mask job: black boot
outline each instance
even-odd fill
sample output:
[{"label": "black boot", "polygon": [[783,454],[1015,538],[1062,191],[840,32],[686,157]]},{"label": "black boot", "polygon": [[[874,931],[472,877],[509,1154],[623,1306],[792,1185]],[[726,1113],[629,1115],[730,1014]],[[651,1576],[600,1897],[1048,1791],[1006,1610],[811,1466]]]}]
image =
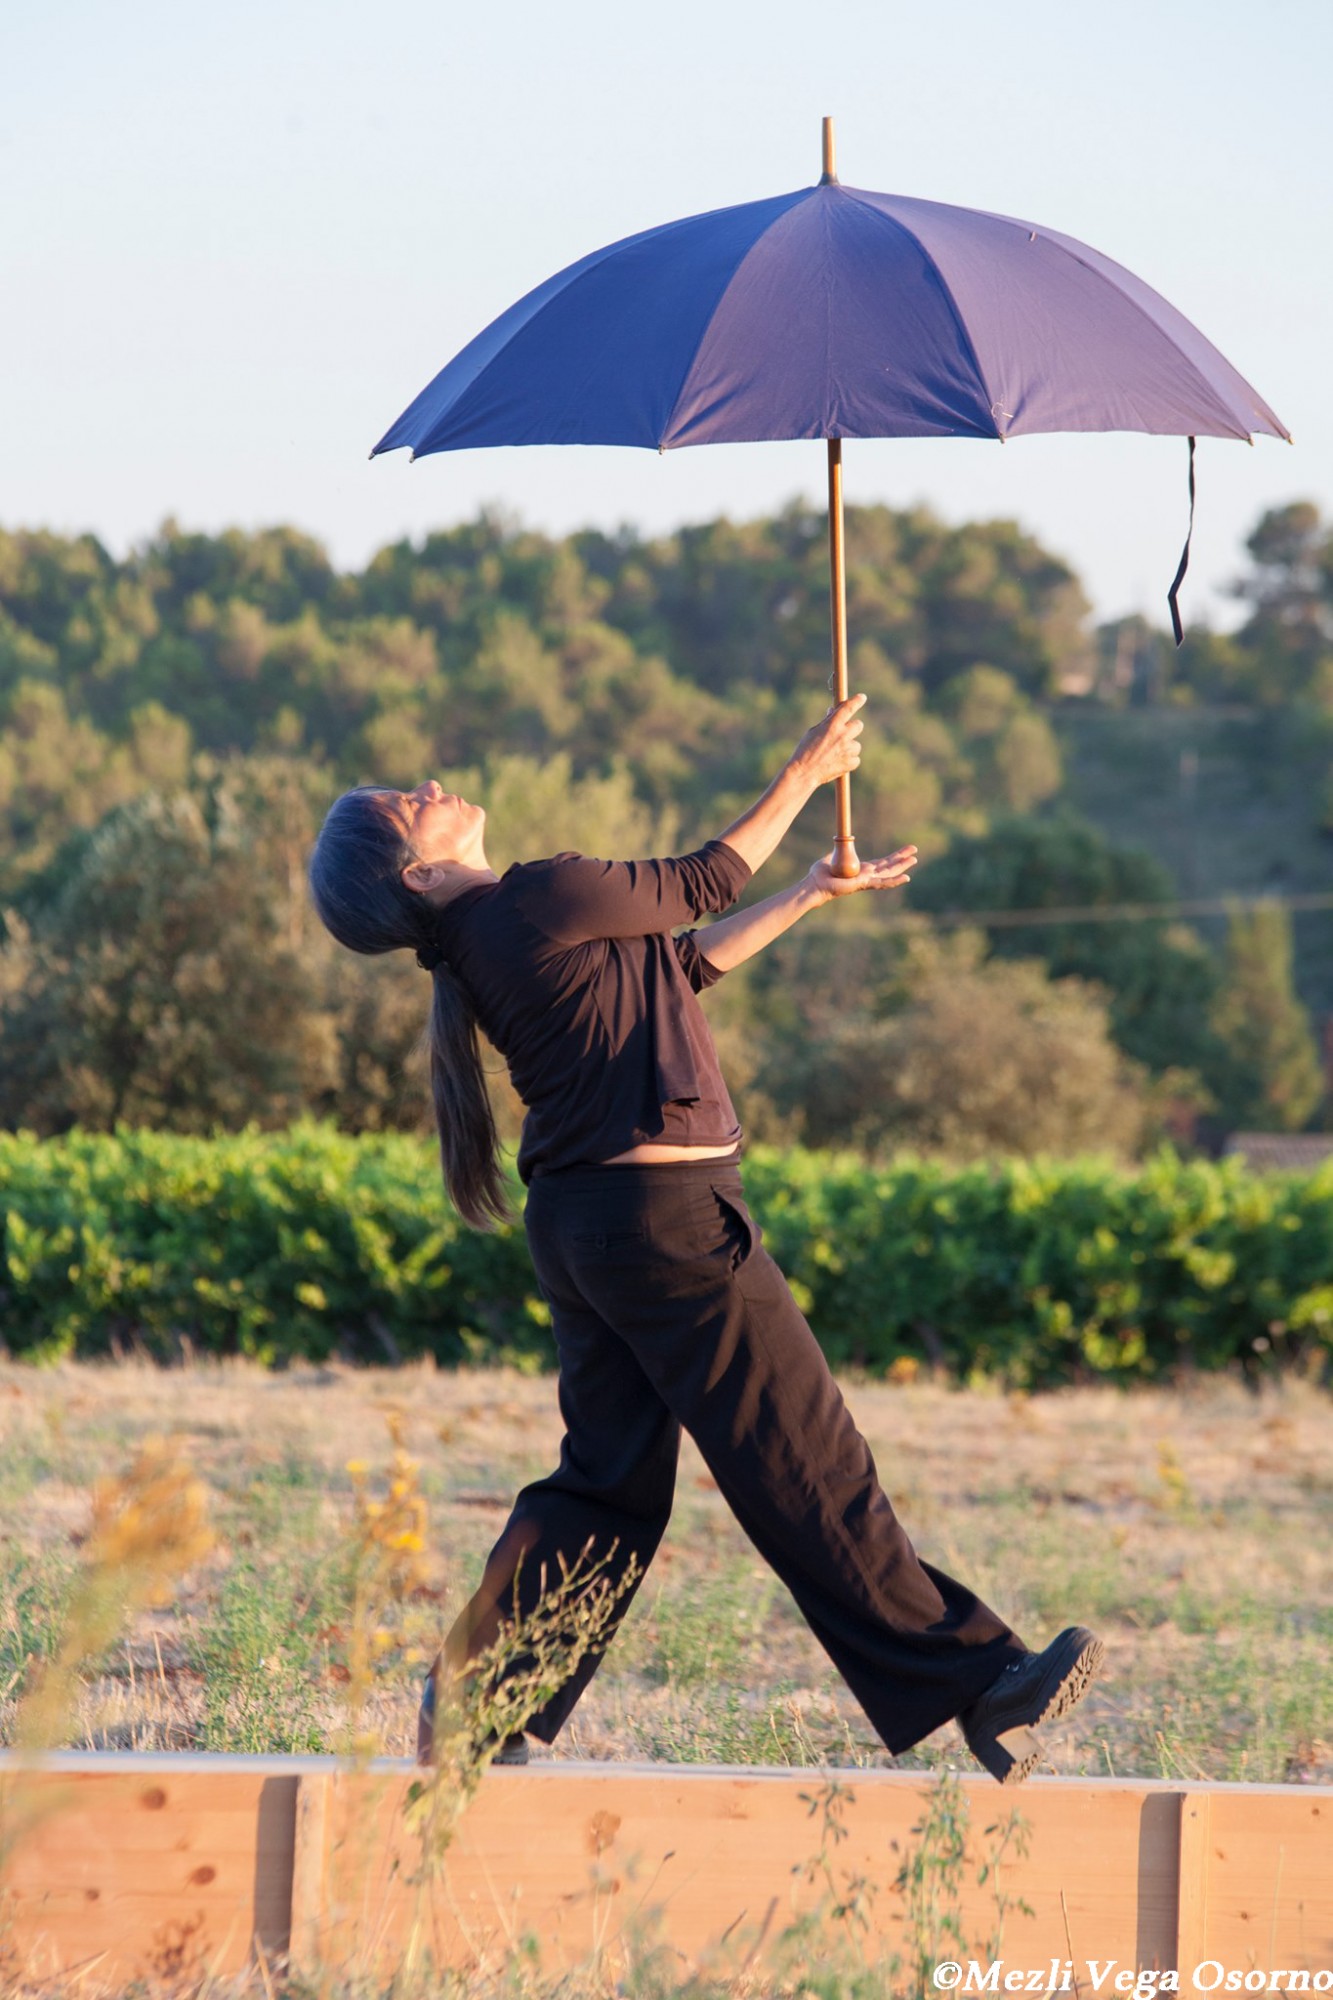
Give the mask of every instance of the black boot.
[{"label": "black boot", "polygon": [[[434,1736],[437,1701],[439,1664],[438,1660],[426,1677],[419,1711],[417,1733],[417,1764],[427,1766],[434,1764]],[[525,1765],[530,1761],[526,1737],[519,1731],[505,1738],[491,1758],[494,1763],[510,1765]],[[496,1740],[493,1733],[483,1741],[482,1750],[489,1749]]]},{"label": "black boot", "polygon": [[434,1762],[434,1734],[437,1699],[438,1659],[428,1673],[424,1686],[418,1715],[416,1760],[419,1765],[428,1766]]},{"label": "black boot", "polygon": [[1042,1755],[1036,1726],[1065,1715],[1082,1697],[1103,1663],[1104,1643],[1084,1627],[1066,1628],[1042,1653],[1022,1655],[1003,1670],[993,1685],[957,1717],[970,1751],[1001,1784],[1016,1784],[1028,1776]]}]

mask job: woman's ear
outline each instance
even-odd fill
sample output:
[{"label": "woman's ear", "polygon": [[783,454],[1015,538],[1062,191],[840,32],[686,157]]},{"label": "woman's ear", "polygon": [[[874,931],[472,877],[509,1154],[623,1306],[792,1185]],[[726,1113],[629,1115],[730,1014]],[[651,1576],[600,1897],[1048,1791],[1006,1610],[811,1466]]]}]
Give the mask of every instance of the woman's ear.
[{"label": "woman's ear", "polygon": [[402,869],[400,878],[407,889],[413,893],[422,894],[437,886],[442,878],[443,871],[440,864],[427,861],[414,861]]}]

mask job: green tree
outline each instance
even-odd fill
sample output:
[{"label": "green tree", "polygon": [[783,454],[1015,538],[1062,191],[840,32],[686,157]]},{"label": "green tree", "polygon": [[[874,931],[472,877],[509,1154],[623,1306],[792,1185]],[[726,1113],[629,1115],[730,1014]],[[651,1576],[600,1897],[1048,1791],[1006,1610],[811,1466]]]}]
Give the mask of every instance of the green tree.
[{"label": "green tree", "polygon": [[903,1149],[963,1159],[993,1154],[1029,1157],[1093,1152],[1123,1157],[1135,1154],[1150,1127],[1153,1109],[1142,1067],[1127,1059],[1110,1036],[1106,1002],[1099,989],[1082,980],[1051,980],[1040,962],[987,960],[981,935],[960,932],[947,940],[913,939],[891,984],[880,992],[881,1014],[829,1012],[822,1035],[785,1050],[760,1069],[756,1080],[807,1143],[822,1146],[855,1145],[876,1153]]},{"label": "green tree", "polygon": [[1229,921],[1223,981],[1213,1009],[1212,1025],[1225,1053],[1215,1075],[1220,1114],[1229,1126],[1287,1131],[1303,1128],[1323,1097],[1323,1081],[1310,1019],[1293,989],[1291,920],[1287,910],[1275,905],[1234,913]]},{"label": "green tree", "polygon": [[167,617],[178,614],[191,597],[203,596],[219,604],[236,598],[257,606],[273,623],[295,619],[305,605],[336,605],[339,582],[322,545],[292,527],[281,526],[248,533],[233,528],[216,536],[187,532],[169,518],[134,560],[134,567]]},{"label": "green tree", "polygon": [[23,680],[10,692],[0,738],[0,887],[9,894],[21,879],[46,863],[71,830],[92,827],[110,806],[142,789],[144,779],[132,752],[103,734],[86,716],[72,715],[60,687],[42,680]]},{"label": "green tree", "polygon": [[1269,705],[1309,694],[1325,663],[1333,661],[1333,529],[1324,523],[1314,502],[1299,501],[1265,512],[1246,543],[1253,567],[1237,586],[1237,595],[1248,604],[1250,614],[1237,639],[1252,660],[1252,697]]},{"label": "green tree", "polygon": [[[988,934],[998,957],[1043,959],[1053,977],[1095,980],[1109,995],[1112,1033],[1125,1052],[1159,1074],[1173,1068],[1200,1072],[1209,1081],[1219,1051],[1207,1018],[1219,984],[1216,960],[1195,931],[1183,923],[1139,920],[1085,922],[1069,921],[998,925]],[[959,839],[948,853],[921,870],[910,889],[911,906],[924,911],[1012,912],[1169,903],[1176,891],[1166,871],[1144,852],[1113,847],[1095,829],[1069,814],[1046,819],[1004,818],[983,835]]]},{"label": "green tree", "polygon": [[575,778],[568,753],[541,759],[506,754],[492,758],[479,773],[456,773],[458,788],[468,790],[487,805],[487,855],[499,871],[511,863],[571,850],[608,858],[670,853],[677,844],[679,823],[675,814],[657,814],[637,797],[628,770],[618,765],[605,775],[589,774]]},{"label": "green tree", "polygon": [[305,883],[308,860],[323,814],[341,786],[326,767],[288,756],[252,756],[220,764],[199,787],[202,811],[215,840],[243,847],[272,933],[300,969],[300,991],[294,1002],[301,1016],[303,1105],[349,1130],[430,1129],[431,1117],[423,1037],[431,996],[430,985],[407,951],[371,957],[350,953],[331,940],[314,911]]},{"label": "green tree", "polygon": [[[876,506],[847,510],[848,616],[852,641],[871,640],[932,695],[954,675],[984,660],[1007,672],[1030,693],[1051,693],[1089,658],[1085,600],[1070,570],[1009,521],[948,527],[923,508],[900,512]],[[770,686],[786,697],[808,684],[810,667],[828,657],[826,524],[822,512],[797,503],[769,520],[738,524],[721,519],[648,543],[631,536],[582,535],[574,543],[586,564],[611,587],[602,617],[669,661],[674,669],[718,690],[736,682]]]},{"label": "green tree", "polygon": [[1024,815],[1057,793],[1063,780],[1059,748],[1050,725],[1022,693],[1012,676],[981,664],[955,676],[945,685],[939,705],[961,740],[959,746],[973,766],[978,803],[988,809]]},{"label": "green tree", "polygon": [[242,824],[210,825],[194,797],[148,793],[114,811],[49,874],[55,891],[28,920],[10,913],[0,1005],[0,1122],[52,1133],[76,1124],[103,1130],[120,1121],[195,1132],[244,1122],[282,1125],[300,1110],[331,1061],[329,1026],[307,1012],[302,959],[282,939],[280,921]]}]

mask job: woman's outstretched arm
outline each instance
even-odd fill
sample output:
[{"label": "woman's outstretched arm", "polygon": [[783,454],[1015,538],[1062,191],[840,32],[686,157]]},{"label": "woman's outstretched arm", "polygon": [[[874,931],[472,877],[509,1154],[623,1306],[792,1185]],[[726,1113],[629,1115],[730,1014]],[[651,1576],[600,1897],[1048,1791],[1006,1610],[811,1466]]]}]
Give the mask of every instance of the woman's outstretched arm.
[{"label": "woman's outstretched arm", "polygon": [[866,891],[900,888],[907,883],[917,858],[917,849],[909,844],[890,856],[862,863],[859,874],[853,879],[836,878],[831,871],[832,854],[816,862],[804,878],[769,898],[692,934],[699,952],[709,966],[721,974],[737,967],[785,932],[808,911],[837,898]]},{"label": "woman's outstretched arm", "polygon": [[833,707],[802,738],[789,760],[754,805],[719,836],[755,872],[773,854],[799,813],[818,787],[856,769],[860,761],[860,736],[864,725],[857,716],[867,697],[860,693]]}]

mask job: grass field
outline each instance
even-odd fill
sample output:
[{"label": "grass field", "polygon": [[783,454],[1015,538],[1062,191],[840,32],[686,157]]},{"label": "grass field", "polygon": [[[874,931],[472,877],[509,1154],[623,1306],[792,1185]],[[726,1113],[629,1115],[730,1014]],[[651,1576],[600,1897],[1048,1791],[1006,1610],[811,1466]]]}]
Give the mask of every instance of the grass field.
[{"label": "grass field", "polygon": [[[499,1371],[297,1369],[270,1375],[241,1362],[169,1370],[127,1364],[0,1369],[0,1733],[9,1741],[32,1662],[55,1651],[89,1519],[92,1482],[122,1472],[147,1437],[170,1435],[210,1489],[217,1545],[167,1604],[140,1612],[108,1655],[83,1673],[63,1741],[84,1748],[329,1751],[347,1740],[352,1628],[353,1460],[365,1463],[364,1490],[383,1490],[395,1410],[429,1510],[424,1573],[404,1600],[375,1611],[372,1688],[363,1721],[390,1755],[411,1749],[421,1669],[476,1575],[517,1487],[553,1464],[560,1434],[552,1380]],[[847,1386],[885,1482],[923,1555],[970,1582],[1038,1646],[1068,1621],[1092,1623],[1109,1641],[1108,1674],[1051,1747],[1057,1772],[1292,1782],[1333,1779],[1333,1400],[1295,1382],[1256,1397],[1230,1381],[1205,1380],[1178,1393],[1084,1389],[1022,1398],[925,1384]],[[692,1448],[685,1448],[674,1526],[601,1673],[549,1756],[865,1766],[889,1760],[780,1589],[751,1552]],[[952,1725],[901,1763],[928,1767],[969,1762]]]}]

